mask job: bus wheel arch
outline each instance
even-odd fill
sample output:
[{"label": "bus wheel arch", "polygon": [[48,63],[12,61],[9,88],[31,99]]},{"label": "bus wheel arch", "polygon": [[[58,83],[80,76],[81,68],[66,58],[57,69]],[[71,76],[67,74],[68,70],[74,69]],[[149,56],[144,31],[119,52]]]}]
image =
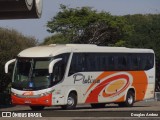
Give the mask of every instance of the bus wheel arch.
[{"label": "bus wheel arch", "polygon": [[134,88],[130,88],[130,90],[129,88],[126,94],[125,101],[120,103],[118,103],[119,107],[132,107],[135,101],[135,89]]},{"label": "bus wheel arch", "polygon": [[61,105],[62,109],[75,109],[75,108],[77,104],[77,92],[75,90],[71,90],[68,94],[66,101],[66,105],[62,105],[62,107]]}]

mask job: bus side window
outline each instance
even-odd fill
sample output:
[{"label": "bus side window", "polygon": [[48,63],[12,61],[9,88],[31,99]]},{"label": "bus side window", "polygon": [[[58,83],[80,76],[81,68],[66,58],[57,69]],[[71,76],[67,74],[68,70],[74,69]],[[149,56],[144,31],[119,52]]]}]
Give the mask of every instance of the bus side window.
[{"label": "bus side window", "polygon": [[115,69],[115,60],[114,56],[108,56],[108,70],[112,70],[111,71]]},{"label": "bus side window", "polygon": [[98,70],[97,67],[99,67],[95,64],[97,64],[96,58],[96,54],[92,53],[88,53],[90,54],[85,54],[85,63],[84,61],[85,65],[85,71],[97,71]]},{"label": "bus side window", "polygon": [[69,72],[69,76],[77,72],[81,72],[85,71],[86,67],[85,68],[85,64],[84,60],[85,62],[85,58],[84,54],[80,53],[74,53],[72,58]]},{"label": "bus side window", "polygon": [[149,70],[149,69],[153,68],[154,62],[154,55],[152,54],[146,54],[145,59],[145,63],[144,68],[145,70]]},{"label": "bus side window", "polygon": [[51,76],[53,83],[54,84],[58,83],[59,82],[63,79],[65,72],[69,57],[69,53],[65,53],[57,56],[55,56],[55,60],[57,58],[62,58],[62,60],[56,63],[53,68],[53,72]]},{"label": "bus side window", "polygon": [[56,63],[53,68],[53,82],[56,83],[57,83],[63,79],[65,71],[65,67],[62,61],[60,61]]},{"label": "bus side window", "polygon": [[123,55],[122,56],[118,56],[117,61],[118,59],[117,64],[117,70],[127,70],[127,65],[128,67],[127,61],[127,57]]},{"label": "bus side window", "polygon": [[144,55],[139,55],[140,59],[140,70],[145,70],[146,62],[146,56]]},{"label": "bus side window", "polygon": [[99,55],[97,59],[97,65],[98,63],[97,67],[98,65],[98,70],[101,71],[106,71],[108,69],[107,60],[107,56],[104,55],[106,54],[101,54],[103,55]]},{"label": "bus side window", "polygon": [[149,54],[148,56],[147,54],[147,59],[146,68],[147,70],[153,68],[154,64],[154,55],[153,54]]},{"label": "bus side window", "polygon": [[139,64],[140,58],[135,54],[134,53],[131,57],[131,70],[139,70]]},{"label": "bus side window", "polygon": [[154,54],[150,54],[146,53],[147,54],[133,54],[131,58],[131,66],[132,66],[131,70],[148,70],[152,68],[154,64]]}]

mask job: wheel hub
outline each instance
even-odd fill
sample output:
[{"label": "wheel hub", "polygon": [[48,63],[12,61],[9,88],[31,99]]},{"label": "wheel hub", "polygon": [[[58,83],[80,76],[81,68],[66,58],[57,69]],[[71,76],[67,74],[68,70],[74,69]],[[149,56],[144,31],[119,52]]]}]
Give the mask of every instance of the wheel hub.
[{"label": "wheel hub", "polygon": [[133,97],[131,95],[128,99],[128,103],[131,104],[133,103]]},{"label": "wheel hub", "polygon": [[74,99],[70,97],[69,96],[67,102],[69,106],[72,106],[74,103]]}]

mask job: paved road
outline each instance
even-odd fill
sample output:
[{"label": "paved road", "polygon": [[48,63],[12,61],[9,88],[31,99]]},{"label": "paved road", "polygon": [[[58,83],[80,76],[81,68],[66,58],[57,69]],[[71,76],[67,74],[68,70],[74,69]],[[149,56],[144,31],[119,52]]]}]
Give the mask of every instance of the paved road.
[{"label": "paved road", "polygon": [[[87,119],[92,119],[92,120],[96,119],[113,118],[113,117],[116,119],[122,118],[120,119],[130,118],[128,117],[133,118],[133,117],[137,118],[141,117],[142,118],[144,117],[150,119],[160,119],[160,101],[142,101],[144,102],[139,102],[135,103],[133,107],[129,108],[121,108],[114,104],[105,105],[107,106],[104,108],[97,109],[93,109],[89,106],[91,105],[80,105],[74,110],[62,110],[58,107],[48,107],[46,108],[42,111],[31,111],[29,107],[25,106],[18,106],[5,108],[1,108],[0,111],[2,112],[6,111],[14,113],[24,114],[37,113],[37,115],[41,115],[43,117],[39,120],[53,119],[50,117],[58,117],[58,120],[72,119],[77,120],[81,119],[84,117]],[[50,118],[45,118],[48,117]],[[15,120],[17,120],[16,118]],[[150,117],[152,118],[149,118]]]}]

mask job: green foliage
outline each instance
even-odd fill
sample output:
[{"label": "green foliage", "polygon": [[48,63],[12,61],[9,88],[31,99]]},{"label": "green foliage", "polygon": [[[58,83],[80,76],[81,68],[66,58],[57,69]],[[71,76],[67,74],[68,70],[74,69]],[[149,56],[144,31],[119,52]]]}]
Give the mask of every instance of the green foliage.
[{"label": "green foliage", "polygon": [[70,39],[66,37],[68,36],[65,37],[61,34],[56,34],[50,37],[45,38],[44,42],[43,43],[44,45],[53,44],[66,44],[70,42],[69,40]]},{"label": "green foliage", "polygon": [[[158,39],[160,38],[156,35],[159,35],[160,28],[160,24],[159,19],[160,21],[160,15],[153,15],[147,14],[149,15],[142,15],[138,14],[136,15],[132,15],[124,16],[128,21],[134,28],[134,31],[130,37],[128,37],[129,41],[128,40],[128,44],[132,46],[141,47],[154,48],[154,45],[152,44],[156,43],[157,39]],[[155,41],[154,43],[152,42]]]},{"label": "green foliage", "polygon": [[11,30],[2,28],[0,28],[0,92],[4,91],[7,87],[8,85],[11,81],[11,73],[7,75],[4,72],[4,66],[7,61],[16,57],[17,54],[22,50],[29,47],[34,46],[38,43],[37,42],[34,38],[30,37],[26,37],[19,33],[15,30]]},{"label": "green foliage", "polygon": [[146,48],[150,48],[155,50],[157,55],[158,59],[160,59],[160,53],[159,49],[160,43],[160,15],[150,15],[152,14],[142,15],[138,14],[136,15],[128,15],[124,17],[128,20],[128,22],[134,27],[134,31],[131,36],[127,38],[127,42],[128,46],[133,47]]},{"label": "green foliage", "polygon": [[[110,45],[115,43],[127,36],[129,35],[132,30],[132,27],[128,25],[127,21],[123,17],[117,16],[113,16],[107,12],[99,12],[89,7],[75,8],[68,8],[68,7],[64,5],[60,5],[60,12],[56,13],[58,14],[52,18],[52,20],[47,23],[48,31],[52,33],[57,34],[57,33],[64,37],[65,40],[64,43],[68,42],[73,43],[90,43],[100,45]],[[53,38],[53,42],[58,41],[54,39],[56,38],[57,39],[57,35],[52,35],[54,36],[50,40]],[[62,42],[58,40],[59,41],[57,42]]]},{"label": "green foliage", "polygon": [[114,44],[114,46],[119,47],[124,47],[126,45],[126,41],[124,40],[119,40],[118,42]]}]

